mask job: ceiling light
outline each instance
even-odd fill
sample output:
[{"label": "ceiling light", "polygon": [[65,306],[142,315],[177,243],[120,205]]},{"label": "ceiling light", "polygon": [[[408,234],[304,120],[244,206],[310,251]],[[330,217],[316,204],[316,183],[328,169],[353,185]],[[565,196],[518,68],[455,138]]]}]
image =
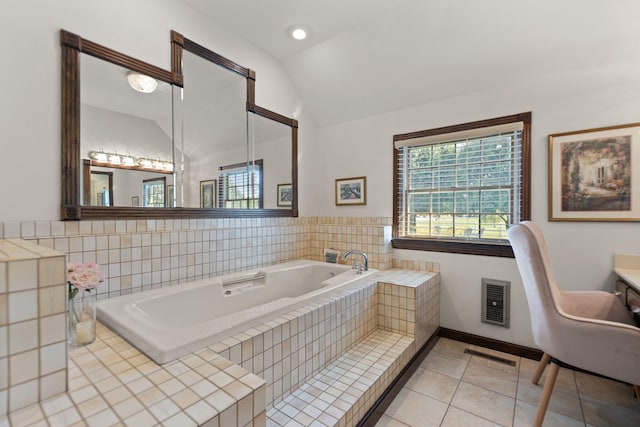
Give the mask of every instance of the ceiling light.
[{"label": "ceiling light", "polygon": [[135,90],[139,92],[146,93],[151,93],[155,91],[158,85],[157,80],[147,75],[131,71],[127,73],[127,79],[130,86]]},{"label": "ceiling light", "polygon": [[308,35],[309,31],[305,27],[299,26],[295,26],[297,27],[292,27],[289,32],[291,36],[292,37],[297,40],[304,40]]}]

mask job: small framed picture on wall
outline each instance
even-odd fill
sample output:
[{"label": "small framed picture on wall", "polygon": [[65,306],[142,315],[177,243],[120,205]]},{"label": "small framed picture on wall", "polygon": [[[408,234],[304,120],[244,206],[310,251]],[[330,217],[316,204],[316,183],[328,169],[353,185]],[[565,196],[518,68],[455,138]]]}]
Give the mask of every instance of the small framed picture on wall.
[{"label": "small framed picture on wall", "polygon": [[351,205],[366,205],[366,177],[361,177],[345,178],[335,179],[335,200],[336,206]]}]

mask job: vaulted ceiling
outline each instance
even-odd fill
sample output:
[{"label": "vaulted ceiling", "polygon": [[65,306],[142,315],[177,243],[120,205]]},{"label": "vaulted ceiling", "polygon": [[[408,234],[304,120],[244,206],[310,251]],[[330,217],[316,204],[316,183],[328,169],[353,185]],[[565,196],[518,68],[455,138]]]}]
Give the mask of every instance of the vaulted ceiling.
[{"label": "vaulted ceiling", "polygon": [[[321,126],[348,121],[474,92],[509,85],[528,84],[532,79],[563,78],[570,82],[571,75],[586,68],[637,65],[640,54],[637,31],[640,3],[635,0],[543,0],[535,1],[487,0],[182,0],[208,15],[214,21],[269,53],[281,61],[316,124]],[[287,30],[296,23],[308,26],[311,36],[299,43],[287,36]]]}]

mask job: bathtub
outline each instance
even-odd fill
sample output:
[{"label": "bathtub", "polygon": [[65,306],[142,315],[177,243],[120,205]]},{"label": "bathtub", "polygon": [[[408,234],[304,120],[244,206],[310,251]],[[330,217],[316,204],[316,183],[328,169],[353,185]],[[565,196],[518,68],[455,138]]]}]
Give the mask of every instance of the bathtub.
[{"label": "bathtub", "polygon": [[359,275],[348,266],[314,261],[298,260],[261,268],[257,270],[231,274],[113,298],[97,303],[97,318],[156,362],[162,364],[206,347],[267,320],[298,308],[349,284],[373,279],[379,272],[371,269]]}]

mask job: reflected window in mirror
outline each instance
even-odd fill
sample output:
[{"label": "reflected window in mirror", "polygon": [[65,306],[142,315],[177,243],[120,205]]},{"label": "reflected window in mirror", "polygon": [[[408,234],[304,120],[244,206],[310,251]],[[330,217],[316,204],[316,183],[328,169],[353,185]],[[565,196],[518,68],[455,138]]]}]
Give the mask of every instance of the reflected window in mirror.
[{"label": "reflected window in mirror", "polygon": [[263,170],[263,160],[259,159],[251,163],[240,163],[231,165],[221,166],[220,169],[219,181],[220,185],[219,191],[220,197],[219,206],[228,208],[262,209],[264,205]]},{"label": "reflected window in mirror", "polygon": [[142,191],[143,199],[142,197],[144,207],[165,207],[166,201],[165,195],[166,181],[166,177],[154,178],[143,180],[143,186]]}]

